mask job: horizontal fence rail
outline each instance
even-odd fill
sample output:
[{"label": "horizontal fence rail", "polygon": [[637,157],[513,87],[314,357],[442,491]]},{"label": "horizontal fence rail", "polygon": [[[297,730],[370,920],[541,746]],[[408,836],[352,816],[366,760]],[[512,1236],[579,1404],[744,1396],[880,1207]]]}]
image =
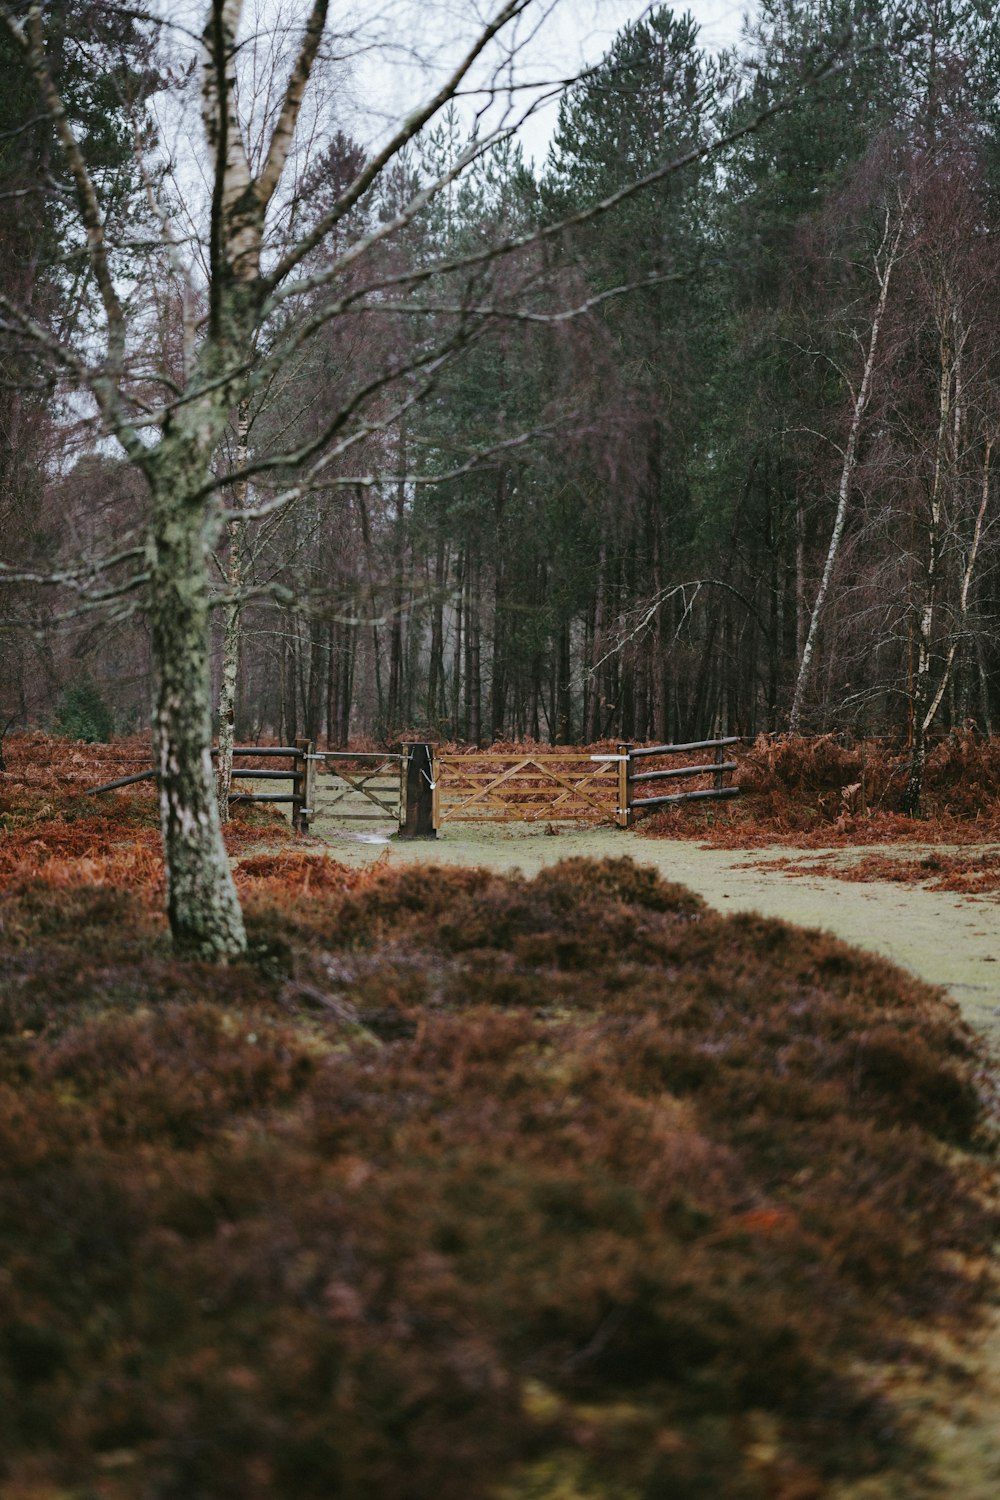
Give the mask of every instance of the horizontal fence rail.
[{"label": "horizontal fence rail", "polygon": [[[740,736],[725,736],[712,739],[669,745],[628,748],[627,784],[624,801],[626,812],[625,826],[631,826],[638,811],[680,805],[685,803],[731,799],[740,796],[740,788],[726,783],[725,777],[738,770],[737,761],[724,758],[727,747],[740,743]],[[635,761],[692,754],[714,749],[714,760],[690,765],[661,767],[649,771],[635,772],[631,768]],[[687,791],[635,796],[636,786],[643,793],[660,783],[711,776],[714,782],[710,788],[698,787]]]},{"label": "horizontal fence rail", "polygon": [[743,742],[741,736],[730,736],[700,741],[652,746],[629,747],[630,759],[672,755],[722,747]]},{"label": "horizontal fence rail", "polygon": [[[309,799],[310,783],[308,757],[311,743],[304,740],[293,746],[233,746],[233,758],[284,758],[293,761],[290,769],[268,769],[232,766],[231,776],[233,780],[276,781],[291,783],[292,790],[288,793],[235,791],[229,797],[230,805],[246,803],[268,803],[292,806],[292,822],[297,831],[307,831],[309,819],[313,810]],[[159,773],[154,767],[87,790],[86,795],[98,795],[144,781],[157,779]],[[216,758],[219,752],[217,748],[212,748],[211,755]]]}]

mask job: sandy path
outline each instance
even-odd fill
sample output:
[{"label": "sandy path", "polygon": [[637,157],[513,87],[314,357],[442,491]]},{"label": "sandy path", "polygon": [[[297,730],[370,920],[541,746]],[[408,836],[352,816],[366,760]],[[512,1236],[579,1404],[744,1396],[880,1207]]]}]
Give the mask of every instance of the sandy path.
[{"label": "sandy path", "polygon": [[[457,824],[444,830],[438,839],[407,842],[388,837],[391,828],[360,834],[322,823],[316,829],[335,858],[351,865],[370,863],[379,858],[393,865],[408,861],[486,865],[498,869],[519,868],[528,874],[566,857],[628,855],[696,891],[720,911],[755,911],[806,926],[823,928],[858,946],[881,954],[932,983],[943,985],[960,1005],[968,1021],[1000,1046],[1000,903],[887,882],[851,884],[819,875],[791,878],[777,870],[758,867],[769,858],[766,851],[734,851],[700,846],[693,841],[651,839],[614,829],[566,828],[553,837],[532,825]],[[817,856],[824,851],[775,848],[770,857]]]}]

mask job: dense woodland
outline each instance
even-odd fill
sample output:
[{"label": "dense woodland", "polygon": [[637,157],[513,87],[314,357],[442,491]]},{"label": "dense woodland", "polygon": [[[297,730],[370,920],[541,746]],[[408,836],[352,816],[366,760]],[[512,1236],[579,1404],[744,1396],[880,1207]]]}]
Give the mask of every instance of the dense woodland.
[{"label": "dense woodland", "polygon": [[[0,1491],[8,1500],[827,1500],[994,1495],[997,1417],[995,1096],[987,1053],[945,992],[828,936],[707,903],[628,858],[558,858],[535,876],[405,862],[405,844],[354,867],[262,807],[229,804],[232,737],[309,734],[336,745],[417,732],[473,741],[668,737],[789,727],[741,755],[739,804],[664,809],[643,830],[742,845],[792,843],[780,868],[801,874],[803,847],[898,841],[826,872],[992,898],[1000,885],[997,705],[996,328],[998,29],[986,4],[763,4],[739,56],[707,57],[690,20],[655,8],[564,94],[549,159],[533,168],[517,148],[523,42],[538,0],[354,0],[349,35],[328,0],[207,0],[146,10],[108,0],[0,0]],[[469,22],[446,69],[422,74],[423,101],[364,131],[363,57],[397,45],[391,22],[409,11]],[[950,898],[933,920],[970,963],[996,963],[984,910],[963,925]],[[966,966],[972,1019],[994,1019],[988,975]],[[95,784],[142,765],[139,782],[95,800]]]},{"label": "dense woodland", "polygon": [[[548,159],[528,164],[514,138],[471,154],[467,120],[454,103],[405,146],[339,229],[357,240],[402,218],[341,274],[345,315],[310,329],[306,296],[266,336],[294,342],[294,358],[261,367],[215,459],[231,518],[216,550],[216,679],[229,637],[238,736],[308,734],[334,745],[413,730],[469,741],[688,738],[706,733],[830,727],[916,738],[971,721],[989,733],[1000,714],[996,496],[1000,35],[991,5],[931,0],[904,7],[823,0],[767,0],[737,58],[707,54],[691,19],[664,7],[621,32],[600,67],[565,94]],[[141,727],[148,721],[148,645],[141,580],[101,572],[97,561],[144,526],[145,486],[53,374],[25,363],[20,330],[7,313],[0,331],[0,551],[5,563],[0,712],[9,724]],[[50,42],[120,240],[118,276],[132,276],[133,345],[167,371],[181,360],[185,289],[167,263],[135,248],[155,228],[132,150],[137,117],[151,133],[148,103],[183,88],[137,20],[125,34],[116,8],[72,0]],[[4,188],[0,290],[61,338],[85,337],[94,287],[61,226],[52,126],[32,115],[28,85],[0,92],[0,170]],[[340,127],[332,88],[288,196],[288,222],[305,231],[364,161],[364,148]],[[532,233],[598,203],[658,164],[748,124],[747,134],[556,237]],[[445,181],[418,213],[398,213],[425,184]],[[267,506],[310,469],[290,504]],[[495,258],[489,248],[521,239],[529,243]],[[354,285],[381,289],[348,307]],[[20,68],[7,39],[4,78]]]}]

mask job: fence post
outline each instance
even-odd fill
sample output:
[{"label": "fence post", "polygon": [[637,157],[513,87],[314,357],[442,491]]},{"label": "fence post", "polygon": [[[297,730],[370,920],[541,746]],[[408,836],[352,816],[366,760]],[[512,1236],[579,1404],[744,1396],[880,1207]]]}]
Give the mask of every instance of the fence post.
[{"label": "fence post", "polygon": [[618,790],[616,816],[616,822],[619,827],[628,828],[632,825],[632,800],[631,757],[632,745],[621,743],[617,745],[618,763]]},{"label": "fence post", "polygon": [[[716,746],[714,759],[717,766],[721,766],[725,760],[725,748],[721,743]],[[724,772],[720,769],[715,772],[714,779],[714,784],[715,790],[720,791],[724,789]]]},{"label": "fence post", "polygon": [[296,832],[308,832],[309,818],[313,808],[313,792],[315,784],[315,762],[309,758],[315,753],[315,743],[305,738],[297,738],[294,742],[296,751],[293,789],[302,800],[293,803],[292,824]]},{"label": "fence post", "polygon": [[403,759],[404,814],[399,834],[400,839],[437,838],[434,824],[434,782],[433,747],[426,743],[405,743],[402,747]]}]

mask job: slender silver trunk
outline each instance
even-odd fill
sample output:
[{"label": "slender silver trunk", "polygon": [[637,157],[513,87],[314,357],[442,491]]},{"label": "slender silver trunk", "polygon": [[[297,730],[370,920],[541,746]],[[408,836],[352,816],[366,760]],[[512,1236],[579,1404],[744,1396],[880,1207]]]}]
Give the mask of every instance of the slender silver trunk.
[{"label": "slender silver trunk", "polygon": [[925,716],[924,729],[929,730],[937,713],[947,687],[959,646],[966,641],[969,631],[969,594],[983,532],[990,491],[990,469],[993,440],[989,438],[986,443],[983,465],[980,501],[963,573],[960,594],[958,619],[949,648],[946,664],[938,687]]},{"label": "slender silver trunk", "polygon": [[222,664],[218,711],[219,717],[218,750],[216,765],[216,785],[220,822],[228,822],[230,815],[229,799],[232,789],[233,749],[235,741],[235,716],[238,673],[242,647],[242,602],[238,596],[242,583],[242,522],[232,520],[228,525],[230,551],[227,572],[227,582],[231,597],[226,603],[224,612]]},{"label": "slender silver trunk", "polygon": [[[229,551],[226,575],[229,596],[224,614],[222,665],[218,711],[219,715],[218,750],[216,769],[219,816],[223,824],[230,819],[229,797],[231,793],[237,686],[242,646],[243,580],[245,521],[236,516],[227,523]],[[235,467],[238,474],[244,467],[248,456],[249,402],[243,397],[238,410]],[[242,511],[246,502],[247,482],[239,479],[232,485],[231,506],[234,511]]]},{"label": "slender silver trunk", "polygon": [[881,327],[887,302],[890,280],[900,246],[904,217],[901,213],[890,245],[888,221],[884,240],[885,258],[882,268],[876,267],[880,290],[873,317],[861,383],[855,397],[847,443],[843,451],[843,460],[838,490],[838,500],[833,530],[818,591],[813,606],[805,642],[802,652],[789,720],[789,730],[794,733],[799,730],[804,696],[810,675],[822,611],[829,591],[843,536],[864,414],[869,401]]}]

